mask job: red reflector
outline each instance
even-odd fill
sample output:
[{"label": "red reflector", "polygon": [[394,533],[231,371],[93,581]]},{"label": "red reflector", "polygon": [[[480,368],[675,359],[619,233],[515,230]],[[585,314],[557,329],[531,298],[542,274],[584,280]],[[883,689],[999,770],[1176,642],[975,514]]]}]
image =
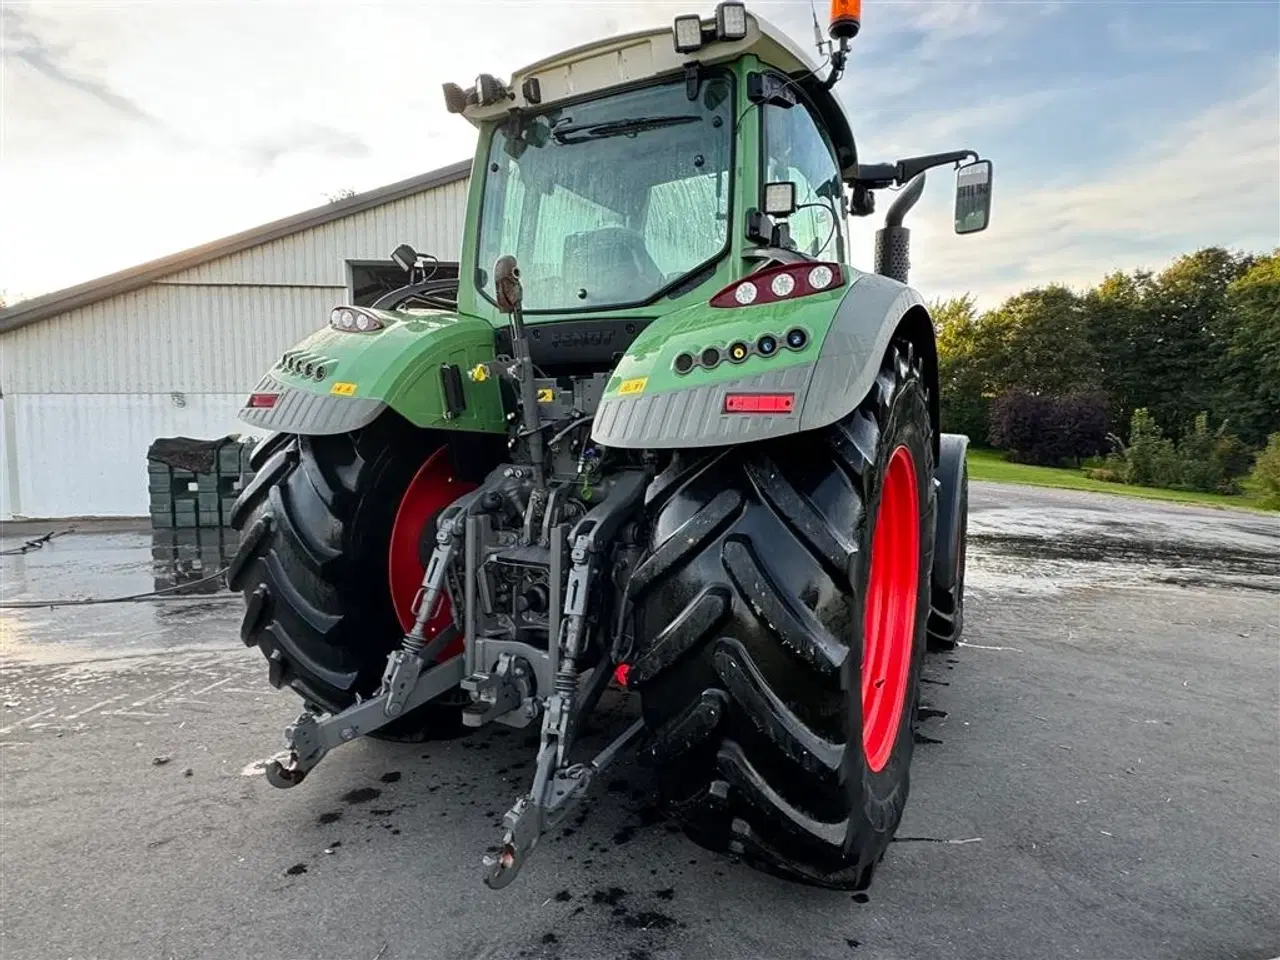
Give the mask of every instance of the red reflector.
[{"label": "red reflector", "polygon": [[247,406],[251,408],[270,408],[274,407],[279,397],[279,394],[273,393],[254,393],[249,396]]},{"label": "red reflector", "polygon": [[618,665],[614,674],[614,681],[619,685],[625,688],[627,685],[629,674],[631,668],[629,664],[624,663]]},{"label": "red reflector", "polygon": [[793,412],[795,393],[762,394],[730,393],[725,395],[724,406],[724,413],[784,414]]}]

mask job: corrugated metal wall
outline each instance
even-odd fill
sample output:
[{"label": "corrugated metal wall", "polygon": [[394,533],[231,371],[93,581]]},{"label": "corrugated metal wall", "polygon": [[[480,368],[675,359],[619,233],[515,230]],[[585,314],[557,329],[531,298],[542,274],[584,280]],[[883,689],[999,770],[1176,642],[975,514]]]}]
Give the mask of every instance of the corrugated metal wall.
[{"label": "corrugated metal wall", "polygon": [[385,259],[396,245],[407,242],[421,252],[437,254],[441,259],[457,260],[462,241],[468,185],[465,180],[425,191],[288,237],[223,258],[165,278],[168,283],[234,283],[345,286],[347,281],[344,264],[345,259]]},{"label": "corrugated metal wall", "polygon": [[466,182],[446,185],[176,274],[150,286],[15,330],[0,339],[0,383],[6,393],[240,392],[250,386],[284,349],[326,322],[330,308],[344,299],[347,259],[383,259],[399,241],[456,261],[460,250],[466,199]]},{"label": "corrugated metal wall", "polygon": [[0,375],[6,394],[133,394],[181,391],[200,393],[238,392],[249,388],[285,348],[326,323],[329,309],[344,298],[342,289],[326,287],[207,286],[157,284],[18,329],[4,336]]},{"label": "corrugated metal wall", "polygon": [[0,486],[6,500],[0,505],[6,517],[145,516],[150,508],[145,454],[154,438],[180,436],[214,440],[231,434],[262,435],[236,418],[245,392],[230,394],[55,394],[6,396],[3,414],[11,423],[10,431],[17,454],[12,478]]},{"label": "corrugated metal wall", "polygon": [[0,335],[0,417],[4,418],[0,453],[0,517],[139,516],[147,512],[145,452],[154,437],[174,435],[215,438],[234,431],[249,432],[234,416],[244,395],[286,348],[327,322],[329,309],[346,298],[347,259],[383,259],[401,241],[449,260],[458,259],[464,226],[467,186],[465,181],[438,187],[178,273],[146,287]]}]

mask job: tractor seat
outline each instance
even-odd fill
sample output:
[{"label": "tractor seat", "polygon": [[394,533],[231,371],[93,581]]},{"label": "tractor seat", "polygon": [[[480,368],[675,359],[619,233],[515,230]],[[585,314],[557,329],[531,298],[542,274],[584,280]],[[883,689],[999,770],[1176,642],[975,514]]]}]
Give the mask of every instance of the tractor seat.
[{"label": "tractor seat", "polygon": [[619,302],[646,297],[662,285],[662,273],[650,256],[640,235],[631,229],[620,226],[610,226],[571,234],[564,241],[563,277],[566,293],[575,298],[579,290],[586,290],[589,298],[600,298]]}]

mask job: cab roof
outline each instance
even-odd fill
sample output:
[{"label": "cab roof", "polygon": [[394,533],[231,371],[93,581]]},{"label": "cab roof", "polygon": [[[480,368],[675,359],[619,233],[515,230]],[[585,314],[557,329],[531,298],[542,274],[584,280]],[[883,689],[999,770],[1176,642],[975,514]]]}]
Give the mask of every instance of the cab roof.
[{"label": "cab roof", "polygon": [[[748,10],[746,36],[738,41],[710,41],[694,52],[680,53],[675,50],[672,26],[644,30],[589,43],[564,51],[515,71],[507,85],[510,98],[485,106],[470,104],[462,113],[475,125],[502,118],[513,109],[539,111],[557,102],[681,72],[690,61],[712,66],[752,54],[771,67],[791,76],[819,113],[837,149],[846,178],[856,175],[856,150],[849,125],[842,108],[817,75],[822,67],[777,27]],[[536,78],[541,98],[537,104],[525,98],[526,81]]]}]

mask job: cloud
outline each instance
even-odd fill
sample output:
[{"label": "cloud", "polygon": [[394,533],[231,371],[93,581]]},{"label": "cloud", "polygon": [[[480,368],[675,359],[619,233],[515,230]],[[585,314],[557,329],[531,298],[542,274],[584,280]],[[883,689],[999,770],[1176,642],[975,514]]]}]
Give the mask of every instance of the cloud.
[{"label": "cloud", "polygon": [[975,0],[947,0],[941,2],[879,4],[864,20],[864,29],[855,42],[846,79],[835,90],[852,117],[859,118],[862,125],[876,127],[918,114],[921,104],[935,102],[940,94],[953,96],[973,91],[983,71],[1025,56],[1029,34],[1044,27],[1045,18],[1059,11],[1058,4],[986,2]]},{"label": "cloud", "polygon": [[1119,16],[1107,23],[1107,36],[1113,46],[1123,55],[1183,55],[1201,53],[1212,50],[1221,39],[1205,33],[1198,21],[1194,25],[1196,32],[1170,32],[1153,29],[1149,26],[1139,26],[1126,16]]},{"label": "cloud", "polygon": [[1007,8],[1002,10],[993,4],[963,0],[954,0],[944,3],[930,3],[908,7],[907,27],[920,35],[912,54],[917,61],[927,63],[953,54],[956,41],[975,41],[998,36],[1006,31],[1010,17]]},{"label": "cloud", "polygon": [[0,9],[0,34],[5,40],[0,46],[0,58],[17,61],[55,85],[82,94],[97,106],[105,109],[116,116],[132,120],[161,132],[169,132],[163,123],[132,100],[116,91],[104,80],[80,72],[73,66],[70,47],[51,42],[39,36],[26,16],[11,7]]},{"label": "cloud", "polygon": [[999,298],[1030,286],[1058,282],[1081,286],[1095,283],[1112,270],[1161,265],[1195,247],[1211,245],[1268,250],[1280,242],[1280,89],[1271,75],[1244,94],[1217,104],[1174,124],[1113,166],[1083,180],[1036,185],[1013,182],[1003,192],[999,166],[996,171],[992,226],[986,233],[962,239],[939,227],[949,223],[950,195],[938,190],[917,218],[917,270],[912,280],[932,296],[974,291],[990,307]]},{"label": "cloud", "polygon": [[308,154],[321,157],[347,159],[357,159],[369,156],[372,151],[368,144],[356,136],[319,123],[295,124],[275,134],[257,139],[246,144],[244,148],[252,164],[260,170],[270,167],[283,157],[296,154]]},{"label": "cloud", "polygon": [[910,112],[907,116],[894,117],[894,123],[874,129],[868,136],[859,139],[860,154],[865,163],[880,159],[885,160],[967,146],[966,137],[980,135],[987,137],[997,131],[1012,127],[1059,101],[1064,92],[1057,90],[1045,89],[994,97],[952,108]]},{"label": "cloud", "polygon": [[[488,72],[500,75],[559,50],[616,32],[669,23],[673,15],[714,6],[714,0],[470,0],[466,3],[312,0],[307,3],[6,3],[4,13],[4,167],[0,186],[0,286],[34,292],[50,290],[307,208],[338,184],[366,190],[467,157],[475,144],[475,128],[443,110],[439,85]],[[868,162],[968,145],[997,157],[993,228],[962,239],[950,234],[950,172],[938,169],[911,221],[916,241],[914,280],[928,296],[973,289],[986,302],[1030,282],[1093,282],[1110,269],[1152,265],[1207,242],[1259,243],[1276,228],[1276,94],[1221,112],[1189,113],[1253,87],[1234,86],[1236,65],[1255,55],[1266,59],[1274,79],[1274,37],[1244,5],[1223,4],[1214,26],[1235,40],[1196,58],[1125,53],[1108,33],[1108,16],[1072,16],[1079,4],[898,0],[868,4],[846,78],[837,86]],[[749,4],[809,51],[812,31],[809,0],[749,0]],[[1189,29],[1177,4],[1122,11],[1134,28],[1159,37]],[[359,38],[427,36],[431,57],[370,56]],[[856,222],[854,262],[866,266],[876,218]],[[81,254],[71,266],[47,254],[64,243],[72,220]]]}]

